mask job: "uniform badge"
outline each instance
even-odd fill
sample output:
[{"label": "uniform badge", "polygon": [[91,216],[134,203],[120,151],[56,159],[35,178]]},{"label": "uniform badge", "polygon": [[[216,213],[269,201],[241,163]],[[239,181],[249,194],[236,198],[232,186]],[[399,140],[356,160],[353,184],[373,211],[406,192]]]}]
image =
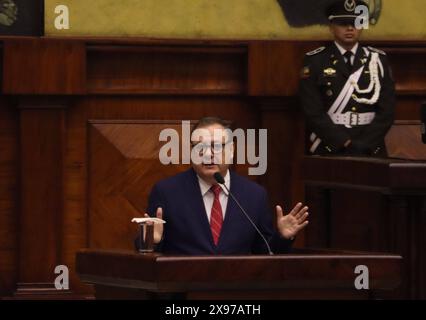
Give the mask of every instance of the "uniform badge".
[{"label": "uniform badge", "polygon": [[367,62],[367,58],[362,58],[364,59],[361,59],[362,64],[365,64]]},{"label": "uniform badge", "polygon": [[332,68],[328,68],[323,70],[324,76],[326,76],[331,77],[336,75],[336,70]]},{"label": "uniform badge", "polygon": [[305,79],[310,77],[310,68],[309,66],[305,66],[302,70],[301,75],[302,79]]},{"label": "uniform badge", "polygon": [[355,11],[356,4],[355,0],[346,0],[344,4],[345,10],[349,12],[351,12]]}]

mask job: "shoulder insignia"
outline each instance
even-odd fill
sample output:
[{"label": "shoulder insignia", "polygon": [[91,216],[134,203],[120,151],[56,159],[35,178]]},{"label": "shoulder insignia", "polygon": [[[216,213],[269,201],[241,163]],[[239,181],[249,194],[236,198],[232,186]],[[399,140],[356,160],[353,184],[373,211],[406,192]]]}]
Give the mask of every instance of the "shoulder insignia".
[{"label": "shoulder insignia", "polygon": [[373,47],[369,46],[368,45],[368,49],[371,51],[378,53],[382,55],[386,55],[387,54],[383,51]]},{"label": "shoulder insignia", "polygon": [[314,50],[307,53],[305,54],[308,56],[312,56],[317,54],[325,50],[325,49],[324,45],[323,47],[320,47]]}]

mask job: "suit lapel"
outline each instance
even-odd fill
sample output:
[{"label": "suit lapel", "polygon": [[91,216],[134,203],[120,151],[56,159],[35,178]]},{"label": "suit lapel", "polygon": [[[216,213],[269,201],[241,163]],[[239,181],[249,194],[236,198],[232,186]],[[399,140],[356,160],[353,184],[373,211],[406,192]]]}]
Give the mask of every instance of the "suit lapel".
[{"label": "suit lapel", "polygon": [[189,178],[187,182],[187,195],[194,195],[193,201],[190,201],[192,209],[192,213],[194,221],[196,221],[196,225],[200,227],[200,234],[205,240],[209,242],[211,246],[214,246],[213,238],[211,232],[210,226],[207,215],[198,180],[195,170],[191,169],[192,173]]}]

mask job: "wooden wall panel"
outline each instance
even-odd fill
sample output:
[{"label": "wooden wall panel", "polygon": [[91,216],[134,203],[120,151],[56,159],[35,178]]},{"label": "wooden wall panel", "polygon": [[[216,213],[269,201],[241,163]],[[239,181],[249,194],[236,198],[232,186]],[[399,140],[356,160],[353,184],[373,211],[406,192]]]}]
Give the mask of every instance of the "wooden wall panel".
[{"label": "wooden wall panel", "polygon": [[88,68],[87,73],[87,85],[89,93],[144,94],[240,94],[245,93],[246,65],[246,49],[242,47],[213,47],[181,46],[173,47],[161,46],[157,47],[137,46],[92,46],[88,48],[87,61]]},{"label": "wooden wall panel", "polygon": [[3,47],[4,47],[2,42],[0,40],[0,94],[3,90]]},{"label": "wooden wall panel", "polygon": [[133,241],[137,230],[136,225],[130,222],[133,217],[142,217],[147,206],[148,196],[152,186],[149,182],[160,180],[186,170],[190,165],[163,165],[159,160],[159,152],[162,145],[158,138],[162,129],[171,128],[181,133],[181,124],[176,122],[155,123],[139,121],[98,121],[89,123],[89,144],[88,148],[90,156],[89,171],[89,247],[95,248],[134,249]]},{"label": "wooden wall panel", "polygon": [[424,276],[424,272],[421,272],[421,270],[426,270],[426,254],[421,254],[422,250],[426,247],[426,234],[421,226],[426,226],[426,199],[423,199],[423,203],[421,208],[416,208],[419,213],[415,218],[417,220],[413,223],[417,229],[416,234],[419,234],[418,239],[414,239],[417,245],[414,253],[414,257],[418,259],[418,265],[417,274],[423,274],[417,279],[419,282],[419,287],[422,288],[418,294],[418,296],[422,297],[426,297],[426,276]]},{"label": "wooden wall panel", "polygon": [[57,108],[25,109],[26,103],[21,104],[20,120],[21,194],[20,199],[21,203],[20,222],[20,258],[19,279],[20,283],[36,283],[53,281],[55,277],[54,270],[59,263],[61,247],[63,191],[62,165],[65,127],[64,122],[65,110]]},{"label": "wooden wall panel", "polygon": [[386,136],[386,145],[389,156],[397,158],[417,160],[422,160],[426,161],[426,145],[422,143],[421,132],[421,121],[405,121],[397,120]]},{"label": "wooden wall panel", "polygon": [[249,46],[249,59],[248,72],[249,82],[248,89],[249,95],[258,96],[293,96],[297,94],[299,80],[303,62],[304,54],[308,52],[319,45],[319,43],[311,42],[271,41],[252,41]]},{"label": "wooden wall panel", "polygon": [[[93,204],[92,200],[94,196],[89,178],[97,173],[95,164],[89,165],[93,160],[92,156],[97,155],[106,150],[114,150],[110,142],[101,135],[96,138],[103,143],[93,143],[92,134],[99,134],[98,130],[94,129],[94,125],[108,126],[108,124],[119,124],[155,122],[160,123],[165,121],[175,125],[176,121],[187,120],[196,120],[204,116],[211,115],[234,120],[235,127],[248,128],[259,128],[259,117],[257,108],[237,97],[190,97],[186,96],[170,97],[116,97],[112,96],[104,97],[99,96],[77,99],[67,108],[66,127],[66,148],[64,160],[64,201],[62,249],[62,262],[70,268],[71,289],[76,293],[85,294],[90,293],[91,289],[80,282],[75,272],[75,252],[81,248],[90,246],[94,244],[104,248],[113,242],[123,247],[132,248],[135,231],[135,227],[126,217],[112,235],[96,227],[95,219],[90,223],[93,216],[89,204]],[[127,189],[125,196],[132,200],[138,208],[145,209],[146,203],[146,194],[158,179],[177,171],[173,166],[142,178],[143,185],[138,182],[134,187]],[[132,159],[128,162],[138,171],[141,164],[140,172],[134,173],[136,177],[142,172],[147,163],[146,159],[140,160]],[[247,175],[247,168],[243,166],[235,168],[240,174]],[[109,156],[95,161],[101,163],[114,160]],[[90,240],[93,234],[93,227],[97,233],[96,243]],[[118,158],[124,163],[126,159],[119,154]]]},{"label": "wooden wall panel", "polygon": [[423,62],[426,55],[426,48],[420,44],[415,44],[409,47],[395,46],[383,46],[381,47],[387,54],[394,78],[396,82],[396,88],[400,95],[426,95],[426,67]]},{"label": "wooden wall panel", "polygon": [[4,60],[8,62],[4,64],[3,79],[3,92],[6,94],[38,94],[42,95],[51,94],[77,94],[84,93],[85,77],[85,48],[84,43],[80,42],[61,40],[30,38],[8,38],[4,43]]},{"label": "wooden wall panel", "polygon": [[18,112],[6,98],[0,96],[0,297],[4,295],[11,295],[15,287],[18,275],[17,271],[18,267],[18,240],[19,196],[19,156],[18,143],[19,135]]},{"label": "wooden wall panel", "polygon": [[331,199],[330,218],[330,228],[334,231],[330,232],[329,247],[346,249],[372,251],[377,252],[388,251],[386,228],[382,227],[386,224],[388,218],[385,213],[386,203],[379,193],[369,192],[354,190],[344,190],[338,189],[332,191],[330,195]]},{"label": "wooden wall panel", "polygon": [[[297,99],[291,98],[285,99],[261,99],[257,102],[262,113],[262,127],[268,129],[268,169],[266,174],[260,178],[261,183],[267,188],[269,195],[272,208],[276,205],[280,204],[287,213],[296,203],[304,201],[304,187],[302,183],[300,168],[299,164],[304,154],[304,128],[303,115],[297,106]],[[302,233],[297,239],[296,246],[303,246],[303,241],[304,237]]]},{"label": "wooden wall panel", "polygon": [[387,55],[395,82],[397,99],[396,120],[420,120],[420,107],[422,102],[426,97],[426,68],[423,62],[426,55],[426,49],[424,43],[393,44],[382,43],[376,46],[385,51]]},{"label": "wooden wall panel", "polygon": [[79,279],[75,272],[75,252],[80,248],[88,247],[88,241],[87,234],[88,230],[87,203],[87,173],[88,169],[87,158],[87,110],[80,107],[79,100],[69,106],[65,120],[66,128],[65,136],[66,142],[63,163],[64,161],[63,173],[64,181],[63,190],[64,196],[63,203],[63,228],[62,241],[61,262],[69,267],[70,271],[70,275],[71,291],[78,293],[91,293],[90,287],[83,285]]},{"label": "wooden wall panel", "polygon": [[412,120],[410,121],[420,120],[420,109],[422,101],[425,101],[426,97],[426,93],[425,95],[397,95],[397,105],[395,117],[396,120]]},{"label": "wooden wall panel", "polygon": [[[51,281],[53,264],[66,264],[70,269],[71,291],[83,295],[91,294],[91,288],[82,284],[75,272],[75,253],[81,248],[90,246],[109,247],[131,247],[134,229],[128,218],[134,215],[132,206],[141,211],[146,205],[146,193],[159,178],[174,173],[176,168],[146,173],[147,168],[157,168],[151,148],[151,159],[144,158],[138,145],[131,145],[128,136],[153,137],[156,133],[147,129],[150,123],[173,123],[183,120],[195,120],[208,115],[218,116],[232,121],[236,128],[268,128],[268,170],[265,176],[254,178],[268,189],[272,205],[281,204],[288,209],[304,197],[301,175],[300,160],[304,150],[304,120],[296,97],[301,63],[305,52],[321,44],[314,42],[259,41],[156,41],[125,39],[8,39],[4,40],[5,67],[2,73],[4,93],[11,95],[7,99],[0,97],[0,140],[6,142],[0,156],[0,175],[7,177],[0,182],[0,243],[0,258],[7,263],[0,266],[0,294],[9,295],[18,281]],[[419,120],[419,104],[425,97],[425,72],[422,62],[424,44],[393,44],[377,44],[381,48],[388,50],[398,84],[397,120]],[[121,206],[127,210],[119,222],[110,229],[114,216]],[[21,101],[26,94],[25,109],[12,109],[8,101]],[[25,248],[32,247],[28,253],[16,247],[18,237]],[[247,176],[247,167],[237,166],[236,171]],[[296,246],[303,246],[305,242],[303,235],[297,238]],[[66,95],[61,103],[55,102],[56,95]],[[116,169],[120,176],[101,172]],[[111,204],[107,196],[111,194],[116,197]],[[114,177],[110,185],[100,183]],[[18,208],[18,199],[22,199],[23,208]],[[129,125],[137,128],[135,132],[129,131]],[[18,187],[22,171],[22,188]],[[404,66],[412,56],[414,61]],[[17,233],[18,226],[24,233]]]}]

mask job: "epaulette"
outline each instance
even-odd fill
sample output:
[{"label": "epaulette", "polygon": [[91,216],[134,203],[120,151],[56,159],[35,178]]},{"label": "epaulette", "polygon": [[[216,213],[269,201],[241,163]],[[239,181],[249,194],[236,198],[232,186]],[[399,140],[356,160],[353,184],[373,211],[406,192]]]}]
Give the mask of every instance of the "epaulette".
[{"label": "epaulette", "polygon": [[387,54],[383,51],[373,47],[369,46],[368,45],[368,49],[371,51],[378,53],[382,55],[386,55]]},{"label": "epaulette", "polygon": [[308,56],[312,56],[317,54],[325,50],[325,47],[323,46],[321,47],[320,47],[314,50],[307,53],[305,54]]}]

